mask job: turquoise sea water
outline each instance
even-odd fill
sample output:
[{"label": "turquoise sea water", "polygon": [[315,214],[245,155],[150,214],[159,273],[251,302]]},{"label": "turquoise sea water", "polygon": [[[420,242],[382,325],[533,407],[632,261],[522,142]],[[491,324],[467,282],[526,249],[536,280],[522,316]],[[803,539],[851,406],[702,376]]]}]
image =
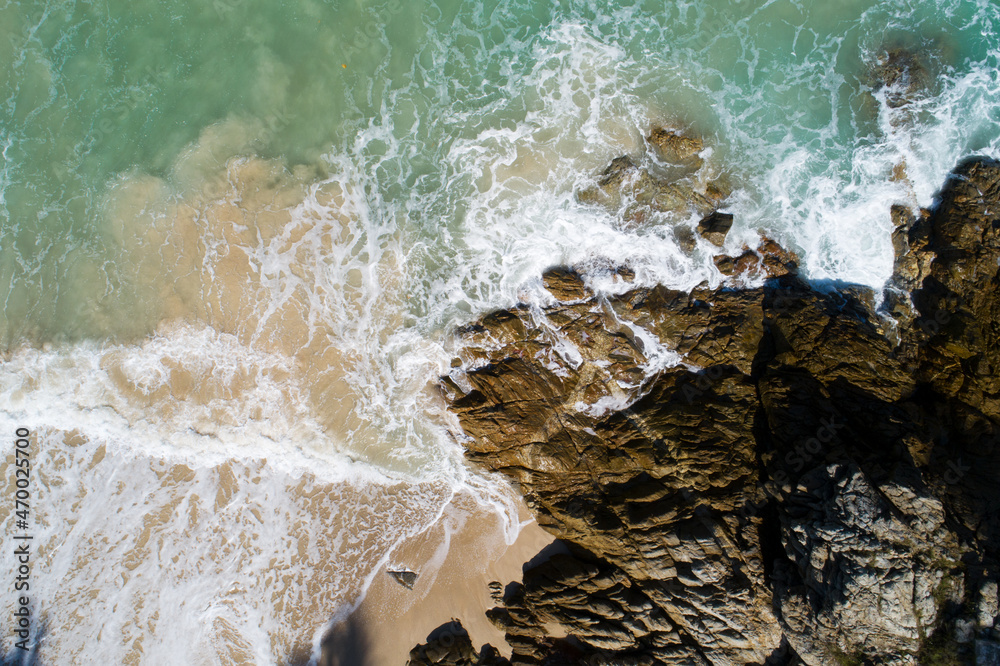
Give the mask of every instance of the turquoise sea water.
[{"label": "turquoise sea water", "polygon": [[[109,663],[162,663],[167,650],[180,650],[194,663],[275,663],[311,641],[403,536],[360,517],[355,505],[402,492],[408,530],[420,532],[459,486],[506,511],[504,490],[462,466],[451,422],[428,385],[451,362],[453,328],[493,308],[536,296],[540,271],[552,264],[628,262],[640,282],[685,287],[721,280],[706,245],[684,253],[671,229],[694,221],[664,217],[630,228],[608,212],[579,204],[573,195],[621,153],[649,163],[643,136],[660,124],[705,137],[705,173],[726,178],[733,192],[723,205],[737,220],[726,247],[733,252],[765,232],[798,251],[808,276],[882,285],[891,269],[889,205],[927,206],[954,162],[971,153],[1000,156],[1000,5],[984,0],[792,1],[556,2],[166,0],[21,2],[0,5],[0,326],[0,429],[29,425],[39,440],[38,530],[45,557],[37,561],[40,607],[52,620],[44,655],[56,663],[95,649]],[[287,595],[325,593],[311,611],[292,618],[275,604],[231,591],[226,567],[291,538],[296,525],[338,517],[332,541],[310,540],[309,555],[288,563]],[[879,82],[878,67],[891,53],[909,53],[915,82],[902,108]],[[185,586],[197,586],[226,626],[186,620]],[[168,556],[185,534],[208,539],[185,572],[171,570]],[[246,541],[223,555],[205,534],[244,532]],[[303,485],[338,489],[321,511],[304,500]],[[315,573],[325,549],[349,551],[340,570]],[[263,556],[240,569],[248,580],[262,580],[270,566]],[[264,499],[282,509],[255,524],[249,506]],[[221,493],[245,504],[199,505]],[[170,631],[198,637],[176,645]],[[174,590],[154,605],[152,590]]]}]

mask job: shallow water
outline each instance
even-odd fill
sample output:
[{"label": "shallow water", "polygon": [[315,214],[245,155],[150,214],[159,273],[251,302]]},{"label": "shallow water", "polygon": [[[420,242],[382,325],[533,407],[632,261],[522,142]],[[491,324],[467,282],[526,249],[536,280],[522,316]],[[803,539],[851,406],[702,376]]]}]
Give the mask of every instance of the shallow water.
[{"label": "shallow water", "polygon": [[[954,162],[971,153],[1000,156],[1000,7],[985,0],[817,3],[753,0],[663,2],[354,2],[227,0],[5,2],[0,8],[0,348],[0,431],[26,426],[34,432],[34,604],[49,628],[42,655],[46,663],[285,663],[313,650],[326,622],[350,609],[397,544],[432,524],[455,493],[471,493],[503,515],[514,516],[509,490],[467,467],[432,382],[455,356],[451,330],[494,308],[537,297],[540,271],[556,263],[629,263],[640,282],[685,287],[721,280],[705,243],[686,255],[670,229],[695,221],[664,216],[634,227],[573,197],[619,154],[651,165],[643,137],[657,124],[705,137],[703,176],[722,176],[734,189],[724,206],[737,217],[726,247],[734,252],[764,231],[800,253],[807,276],[880,286],[891,273],[890,204],[928,205]],[[902,107],[874,73],[888,52],[912,52],[918,76]],[[4,534],[16,532],[10,505],[0,504]],[[3,471],[9,491],[15,486],[11,454]],[[16,568],[7,548],[3,570]]]}]

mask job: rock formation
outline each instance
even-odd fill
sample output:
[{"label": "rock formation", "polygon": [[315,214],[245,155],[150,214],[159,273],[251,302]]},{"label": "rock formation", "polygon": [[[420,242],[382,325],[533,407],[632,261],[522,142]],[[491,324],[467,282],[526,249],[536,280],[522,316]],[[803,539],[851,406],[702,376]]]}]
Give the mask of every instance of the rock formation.
[{"label": "rock formation", "polygon": [[[505,631],[515,664],[702,664],[742,666],[752,664],[992,664],[1000,652],[997,591],[1000,517],[1000,164],[977,158],[957,167],[932,211],[895,210],[896,271],[883,296],[853,284],[820,288],[796,276],[795,259],[773,244],[728,261],[732,274],[758,269],[771,276],[763,287],[675,290],[659,286],[612,296],[593,294],[575,270],[559,267],[542,276],[553,301],[546,307],[522,305],[493,313],[461,331],[461,361],[442,382],[445,398],[462,423],[470,459],[511,478],[542,526],[560,539],[550,557],[537,559],[488,616]],[[506,664],[491,650],[481,658],[468,643],[460,660],[433,661],[417,646],[411,663]],[[633,169],[625,163],[605,176]]]},{"label": "rock formation", "polygon": [[663,128],[654,128],[646,140],[653,148],[659,159],[672,164],[685,163],[694,163],[700,159],[699,155],[704,149],[704,142],[699,138],[685,136],[674,131]]},{"label": "rock formation", "polygon": [[510,663],[501,657],[492,646],[487,645],[478,651],[474,649],[470,638],[460,621],[454,620],[437,628],[428,635],[427,643],[414,647],[409,656],[409,665],[414,666],[470,666],[474,664],[480,666],[506,666]]},{"label": "rock formation", "polygon": [[630,156],[622,156],[612,161],[598,179],[597,184],[577,193],[577,198],[581,203],[599,205],[620,214],[624,224],[630,226],[642,224],[659,214],[679,221],[693,216],[697,218],[711,215],[728,194],[721,179],[710,177],[699,154],[704,146],[701,139],[683,136],[674,132],[659,128],[653,130],[647,141],[658,161],[659,169],[650,170],[657,164],[644,161],[648,166],[637,164]]},{"label": "rock formation", "polygon": [[890,108],[900,108],[906,106],[922,93],[929,89],[934,79],[927,56],[929,51],[898,47],[894,47],[881,52],[872,65],[869,74],[869,85],[876,90],[883,90]]}]

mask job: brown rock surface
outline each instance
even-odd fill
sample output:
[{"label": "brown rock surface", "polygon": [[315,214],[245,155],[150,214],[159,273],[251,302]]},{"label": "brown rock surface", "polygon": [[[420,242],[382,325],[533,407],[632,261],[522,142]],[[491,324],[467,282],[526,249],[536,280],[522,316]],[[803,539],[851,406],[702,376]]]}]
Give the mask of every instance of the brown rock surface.
[{"label": "brown rock surface", "polygon": [[558,268],[542,277],[558,302],[539,311],[523,305],[492,314],[460,332],[463,363],[442,380],[446,398],[463,425],[469,458],[507,475],[522,490],[540,525],[560,538],[558,547],[535,558],[489,618],[505,631],[516,664],[881,664],[974,663],[974,651],[993,649],[1000,532],[1000,164],[975,159],[959,166],[932,213],[918,218],[897,209],[896,270],[889,292],[913,295],[914,306],[897,311],[891,298],[879,312],[871,289],[853,286],[821,291],[794,275],[794,258],[769,240],[754,254],[759,269],[777,275],[760,288],[677,291],[658,286],[609,297],[588,293],[572,271]]},{"label": "brown rock surface", "polygon": [[698,226],[698,233],[717,246],[722,246],[729,231],[733,223],[734,215],[726,213],[714,212],[701,220]]},{"label": "brown rock surface", "polygon": [[[682,167],[679,174],[674,169],[674,177],[669,178],[651,173],[649,169],[639,166],[630,156],[622,156],[613,160],[597,180],[597,184],[577,192],[577,198],[581,203],[599,205],[620,214],[624,224],[632,226],[648,222],[655,214],[664,215],[677,220],[685,220],[693,216],[703,218],[713,213],[729,193],[721,180],[700,181],[694,173],[700,165],[700,157],[697,163],[687,160],[678,160]],[[675,136],[680,145],[693,140]]]},{"label": "brown rock surface", "polygon": [[764,277],[769,278],[775,278],[797,273],[799,259],[794,253],[786,250],[773,240],[763,235],[761,242],[755,251],[744,245],[742,254],[737,257],[731,257],[727,255],[718,255],[713,258],[715,265],[724,276],[746,276],[752,279]]},{"label": "brown rock surface", "polygon": [[698,155],[704,148],[704,142],[699,138],[685,136],[672,130],[661,128],[655,128],[645,140],[652,146],[660,159],[672,163],[683,163],[698,159]]}]

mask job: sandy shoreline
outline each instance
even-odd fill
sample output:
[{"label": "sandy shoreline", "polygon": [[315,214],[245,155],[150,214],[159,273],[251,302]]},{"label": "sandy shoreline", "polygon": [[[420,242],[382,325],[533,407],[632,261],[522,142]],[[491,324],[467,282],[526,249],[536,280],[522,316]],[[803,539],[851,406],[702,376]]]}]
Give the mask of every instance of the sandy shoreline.
[{"label": "sandy shoreline", "polygon": [[[335,628],[325,644],[321,666],[405,666],[410,650],[437,628],[459,618],[477,648],[488,642],[509,657],[509,649],[503,641],[503,634],[486,619],[485,611],[497,604],[490,597],[489,582],[498,581],[504,585],[521,579],[522,566],[555,539],[532,520],[522,528],[515,542],[508,546],[505,542],[501,520],[496,514],[468,499],[456,498],[435,526],[403,547],[394,555],[392,566],[410,568],[420,574],[412,590],[405,588],[387,573],[377,574],[363,602],[350,617]],[[531,520],[527,509],[522,506],[521,521]]]}]

